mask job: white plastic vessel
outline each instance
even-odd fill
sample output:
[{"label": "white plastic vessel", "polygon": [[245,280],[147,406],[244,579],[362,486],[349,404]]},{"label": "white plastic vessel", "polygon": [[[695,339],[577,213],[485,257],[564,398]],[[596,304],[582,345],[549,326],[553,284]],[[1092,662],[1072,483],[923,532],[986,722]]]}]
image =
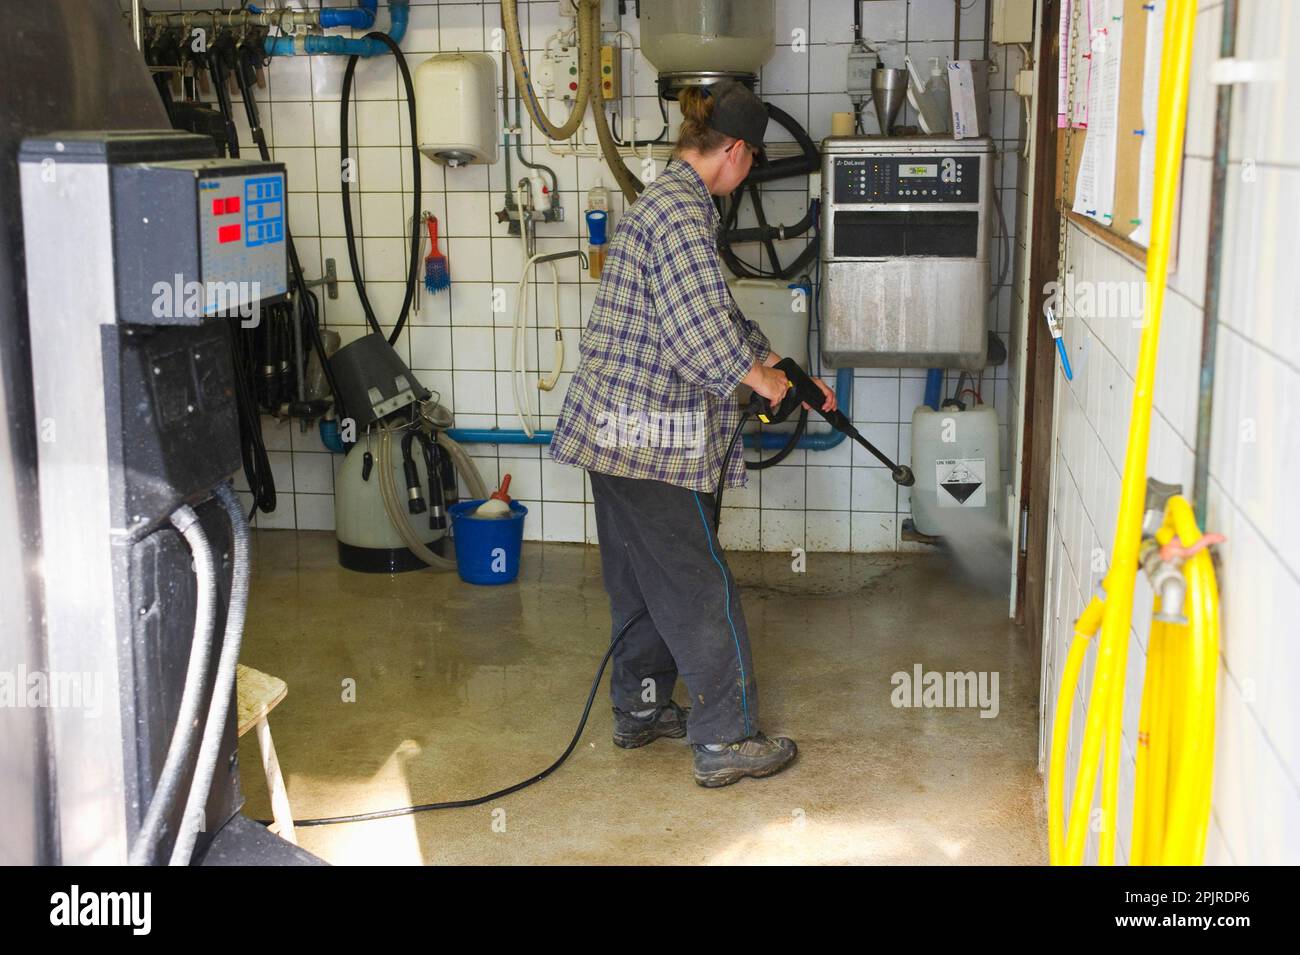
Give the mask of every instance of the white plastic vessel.
[{"label": "white plastic vessel", "polygon": [[925,534],[943,536],[976,527],[997,528],[1000,522],[1002,495],[1000,469],[998,421],[995,409],[986,405],[978,405],[963,411],[951,407],[936,411],[922,404],[913,412],[911,466],[917,481],[911,489],[912,519],[917,530]]},{"label": "white plastic vessel", "polygon": [[792,358],[803,368],[808,368],[808,333],[810,304],[805,293],[789,287],[790,283],[783,280],[743,278],[728,279],[728,285],[737,305],[746,317],[756,322],[770,341],[773,351],[782,357]]},{"label": "white plastic vessel", "polygon": [[497,162],[500,127],[497,112],[497,81],[494,61],[488,54],[450,52],[436,54],[417,66],[413,80],[417,106],[417,123],[420,151],[434,161],[452,166],[474,163],[493,163]]},{"label": "white plastic vessel", "polygon": [[[379,475],[380,459],[378,438],[371,440],[373,464],[368,478],[363,477],[366,442],[363,436],[361,443],[350,451],[344,459],[335,480],[335,527],[340,562],[345,568],[358,571],[391,573],[425,568],[425,564],[409,550],[389,518],[381,496]],[[429,527],[429,513],[405,515],[412,530],[425,546],[438,550],[437,542],[447,534],[446,530],[434,530]],[[394,447],[391,461],[394,484],[405,499],[406,482],[400,450]],[[422,486],[427,490],[430,486],[423,460],[417,450],[415,459]]]}]

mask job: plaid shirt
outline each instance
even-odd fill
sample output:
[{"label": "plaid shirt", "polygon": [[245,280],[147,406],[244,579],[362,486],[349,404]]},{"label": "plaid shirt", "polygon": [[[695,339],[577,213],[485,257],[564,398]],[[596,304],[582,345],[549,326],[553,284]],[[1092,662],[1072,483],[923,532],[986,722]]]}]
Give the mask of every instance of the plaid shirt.
[{"label": "plaid shirt", "polygon": [[[741,418],[733,393],[756,361],[763,363],[770,351],[769,341],[755,323],[745,318],[732,298],[721,271],[715,243],[720,220],[707,188],[691,164],[677,159],[649,185],[621,219],[610,243],[594,305],[580,340],[580,364],[571,381],[549,450],[553,460],[610,475],[661,481],[699,491],[715,492],[727,445]],[[745,470],[739,441],[726,465],[728,486],[744,486]]]}]

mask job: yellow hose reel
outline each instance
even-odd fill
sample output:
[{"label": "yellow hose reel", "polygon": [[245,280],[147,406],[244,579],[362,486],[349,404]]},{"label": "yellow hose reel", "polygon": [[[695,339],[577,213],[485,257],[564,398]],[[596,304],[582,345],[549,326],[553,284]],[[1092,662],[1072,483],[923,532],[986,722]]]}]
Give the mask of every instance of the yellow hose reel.
[{"label": "yellow hose reel", "polygon": [[[1147,489],[1147,460],[1159,334],[1167,277],[1174,206],[1181,168],[1197,0],[1170,0],[1167,10],[1159,100],[1151,242],[1147,258],[1147,310],[1141,336],[1131,418],[1111,562],[1099,596],[1094,596],[1076,622],[1055,708],[1049,774],[1049,845],[1052,864],[1082,864],[1090,830],[1099,833],[1098,862],[1113,865],[1117,833],[1117,808],[1127,659],[1136,577],[1143,567],[1170,583],[1179,607],[1157,604],[1150,631],[1136,751],[1136,781],[1130,859],[1135,864],[1199,864],[1203,860],[1212,791],[1216,691],[1219,650],[1219,602],[1214,567],[1207,546],[1219,539],[1202,533],[1185,498],[1168,497],[1158,529],[1144,538],[1142,529]],[[1065,800],[1066,768],[1072,710],[1081,672],[1094,636],[1097,649],[1078,768],[1067,820]],[[1101,766],[1101,805],[1098,815],[1092,807]]]}]

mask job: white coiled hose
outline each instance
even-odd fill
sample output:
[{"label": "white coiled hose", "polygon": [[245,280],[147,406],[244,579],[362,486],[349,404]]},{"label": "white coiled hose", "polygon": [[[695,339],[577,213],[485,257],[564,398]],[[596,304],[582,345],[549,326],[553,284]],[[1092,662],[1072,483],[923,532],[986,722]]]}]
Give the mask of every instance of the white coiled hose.
[{"label": "white coiled hose", "polygon": [[[527,318],[530,276],[542,255],[529,255],[526,224],[521,219],[520,234],[525,260],[518,287],[512,326],[511,377],[516,412],[522,429],[529,438],[534,436],[536,427],[527,370]],[[561,373],[564,359],[564,345],[561,328],[560,291],[558,272],[553,261],[547,261],[551,271],[555,341],[553,366],[550,375],[539,379],[537,387],[548,392],[555,387]],[[517,201],[521,211],[531,205],[527,183],[520,183],[517,189]]]}]

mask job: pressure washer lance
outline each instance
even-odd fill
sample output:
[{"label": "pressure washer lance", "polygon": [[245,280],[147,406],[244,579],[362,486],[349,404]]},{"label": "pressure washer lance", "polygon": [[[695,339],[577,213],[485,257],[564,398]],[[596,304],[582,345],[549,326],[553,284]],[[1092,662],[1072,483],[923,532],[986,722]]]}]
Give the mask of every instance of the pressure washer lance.
[{"label": "pressure washer lance", "polygon": [[831,427],[853,439],[891,471],[894,483],[908,488],[914,484],[915,478],[910,467],[896,464],[866,439],[840,411],[824,411],[825,394],[792,358],[783,358],[773,367],[785,374],[789,383],[789,391],[774,411],[767,400],[756,392],[744,412],[755,415],[764,424],[781,423],[802,404],[806,404],[820,415]]}]

